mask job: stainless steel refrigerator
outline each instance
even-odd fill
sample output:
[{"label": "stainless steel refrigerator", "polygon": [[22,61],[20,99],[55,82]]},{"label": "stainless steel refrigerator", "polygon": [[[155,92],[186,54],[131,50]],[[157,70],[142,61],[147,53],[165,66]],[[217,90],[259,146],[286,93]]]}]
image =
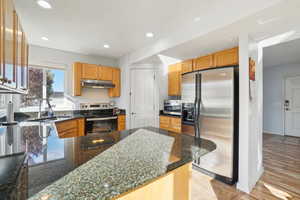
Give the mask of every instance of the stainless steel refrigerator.
[{"label": "stainless steel refrigerator", "polygon": [[182,114],[183,118],[182,123],[187,125],[194,126],[194,131],[195,137],[205,138],[212,141],[217,145],[216,150],[208,154],[193,162],[193,167],[214,177],[228,184],[233,184],[237,181],[238,171],[238,107],[238,66],[232,66],[228,67],[218,68],[188,73],[182,75]]}]

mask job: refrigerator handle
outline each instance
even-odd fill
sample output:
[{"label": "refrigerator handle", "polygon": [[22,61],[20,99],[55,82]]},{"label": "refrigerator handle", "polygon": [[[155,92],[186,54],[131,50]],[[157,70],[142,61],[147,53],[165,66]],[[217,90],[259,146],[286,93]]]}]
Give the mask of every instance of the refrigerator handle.
[{"label": "refrigerator handle", "polygon": [[199,120],[200,112],[201,96],[201,74],[196,74],[196,90],[195,92],[196,96],[194,106],[194,120],[195,136],[196,138],[200,138],[200,131]]}]

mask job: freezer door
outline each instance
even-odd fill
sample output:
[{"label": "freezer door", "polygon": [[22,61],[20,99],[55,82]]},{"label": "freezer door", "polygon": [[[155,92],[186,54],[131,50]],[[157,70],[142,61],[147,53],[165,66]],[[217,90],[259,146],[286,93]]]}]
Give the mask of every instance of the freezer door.
[{"label": "freezer door", "polygon": [[211,172],[225,177],[232,178],[233,168],[233,156],[234,122],[233,116],[234,112],[234,68],[224,68],[222,69],[217,69],[201,72],[201,101],[199,122],[200,132],[200,137],[213,141],[217,146],[216,150],[200,158],[196,163],[199,167]]},{"label": "freezer door", "polygon": [[182,91],[181,97],[182,103],[194,103],[195,101],[195,90],[196,82],[195,84],[196,78],[196,74],[198,73],[190,73],[182,75],[182,83],[181,87]]}]

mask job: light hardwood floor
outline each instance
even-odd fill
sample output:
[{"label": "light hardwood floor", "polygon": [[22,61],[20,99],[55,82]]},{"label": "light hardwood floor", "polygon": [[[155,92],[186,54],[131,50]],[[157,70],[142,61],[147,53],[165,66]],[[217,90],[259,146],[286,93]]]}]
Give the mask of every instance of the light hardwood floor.
[{"label": "light hardwood floor", "polygon": [[193,170],[192,179],[192,200],[300,200],[300,138],[274,135],[268,134],[264,134],[263,143],[264,168],[265,170],[262,176],[252,191],[249,195],[234,188],[235,187],[224,184],[205,175],[197,171]]}]

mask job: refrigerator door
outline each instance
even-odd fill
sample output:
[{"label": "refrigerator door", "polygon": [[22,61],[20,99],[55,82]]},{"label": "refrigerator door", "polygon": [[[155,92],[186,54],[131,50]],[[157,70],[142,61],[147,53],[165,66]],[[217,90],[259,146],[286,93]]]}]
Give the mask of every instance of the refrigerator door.
[{"label": "refrigerator door", "polygon": [[193,73],[190,73],[182,75],[182,81],[181,88],[182,92],[181,97],[182,103],[194,103],[195,101],[196,95],[195,90],[196,92],[196,76],[197,72]]},{"label": "refrigerator door", "polygon": [[199,118],[198,125],[200,128],[200,137],[213,141],[217,146],[216,150],[202,157],[194,162],[195,165],[205,170],[230,179],[233,175],[233,157],[234,135],[234,68],[223,68],[221,69],[208,70],[201,72],[201,105],[199,109]]}]

